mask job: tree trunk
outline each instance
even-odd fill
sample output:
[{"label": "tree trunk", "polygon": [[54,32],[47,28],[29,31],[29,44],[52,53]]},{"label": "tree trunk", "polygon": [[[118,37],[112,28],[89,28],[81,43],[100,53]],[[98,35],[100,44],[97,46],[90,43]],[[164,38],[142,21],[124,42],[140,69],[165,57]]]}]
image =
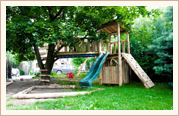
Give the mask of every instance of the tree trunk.
[{"label": "tree trunk", "polygon": [[34,49],[37,60],[38,64],[40,68],[40,69],[44,69],[44,64],[42,62],[41,57],[39,52],[38,45],[36,44],[34,44]]},{"label": "tree trunk", "polygon": [[7,65],[8,63],[7,69],[8,73],[7,71],[7,78],[12,78],[12,67],[10,59],[9,61],[9,56],[7,56]]},{"label": "tree trunk", "polygon": [[44,81],[40,81],[42,82],[39,84],[44,85],[50,84],[51,78],[50,80],[50,75],[54,62],[54,55],[55,45],[53,44],[49,44],[48,47],[48,51],[45,67],[42,69],[47,69],[47,71],[41,71],[41,74],[44,76],[41,76],[41,79]]}]

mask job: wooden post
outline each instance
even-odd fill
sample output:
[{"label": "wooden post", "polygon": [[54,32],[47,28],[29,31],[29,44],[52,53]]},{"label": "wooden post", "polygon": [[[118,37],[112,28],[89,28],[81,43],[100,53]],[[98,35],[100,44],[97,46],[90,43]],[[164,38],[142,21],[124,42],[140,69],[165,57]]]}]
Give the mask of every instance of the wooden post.
[{"label": "wooden post", "polygon": [[114,44],[114,54],[116,54],[116,44]]},{"label": "wooden post", "polygon": [[[126,32],[127,40],[127,51],[129,55],[130,53],[130,43],[129,36],[128,32]],[[128,65],[129,69],[129,80],[131,83],[132,79],[132,71],[130,67]]]},{"label": "wooden post", "polygon": [[90,42],[88,40],[87,45],[87,52],[90,52]]},{"label": "wooden post", "polygon": [[120,24],[119,23],[117,24],[118,30],[118,37],[117,35],[118,41],[118,60],[119,66],[118,64],[119,68],[119,86],[121,86],[123,81],[122,80],[122,63],[121,59],[122,61],[121,55],[120,42]]},{"label": "wooden post", "polygon": [[95,52],[95,45],[96,47],[94,40],[92,43],[92,52]]},{"label": "wooden post", "polygon": [[101,42],[102,41],[98,42],[98,51],[100,54],[101,50]]},{"label": "wooden post", "polygon": [[85,50],[84,45],[84,38],[82,41],[82,52],[86,51]]},{"label": "wooden post", "polygon": [[101,51],[104,51],[104,45],[102,40],[101,43]]},{"label": "wooden post", "polygon": [[122,44],[122,52],[125,53],[125,41],[123,41]]},{"label": "wooden post", "polygon": [[80,73],[82,69],[86,63],[87,59],[89,58],[87,57],[81,67],[76,76],[78,76]]},{"label": "wooden post", "polygon": [[112,54],[111,42],[110,44],[111,40],[111,36],[110,34],[109,44],[110,42],[109,46],[110,54]]},{"label": "wooden post", "polygon": [[127,46],[128,54],[130,54],[130,45],[129,36],[128,32],[126,32],[127,36]]},{"label": "wooden post", "polygon": [[65,46],[65,52],[69,52],[69,46]]},{"label": "wooden post", "polygon": [[67,52],[67,46],[65,46],[65,52]]},{"label": "wooden post", "polygon": [[79,52],[79,42],[77,42],[76,45],[76,52]]},{"label": "wooden post", "polygon": [[57,50],[60,46],[60,42],[61,41],[57,40]]},{"label": "wooden post", "polygon": [[106,51],[110,52],[109,51],[109,45],[107,41],[106,42]]}]

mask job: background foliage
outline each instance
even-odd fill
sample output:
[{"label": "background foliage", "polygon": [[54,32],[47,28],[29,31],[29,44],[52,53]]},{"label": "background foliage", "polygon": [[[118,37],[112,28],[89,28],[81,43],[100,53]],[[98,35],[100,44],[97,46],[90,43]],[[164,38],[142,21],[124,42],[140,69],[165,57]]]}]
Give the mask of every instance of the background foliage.
[{"label": "background foliage", "polygon": [[130,33],[131,53],[141,66],[151,78],[153,81],[168,82],[173,82],[173,7],[168,7],[160,17],[154,18],[153,17],[147,18],[140,18],[134,21],[134,25],[133,32]]}]

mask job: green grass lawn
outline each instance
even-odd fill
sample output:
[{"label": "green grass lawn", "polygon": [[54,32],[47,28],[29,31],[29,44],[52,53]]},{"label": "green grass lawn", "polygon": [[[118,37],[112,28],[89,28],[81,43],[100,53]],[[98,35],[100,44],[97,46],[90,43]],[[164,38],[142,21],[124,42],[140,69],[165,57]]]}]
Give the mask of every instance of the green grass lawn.
[{"label": "green grass lawn", "polygon": [[[173,110],[173,90],[169,89],[167,84],[161,83],[155,83],[155,87],[150,89],[146,89],[143,85],[144,84],[135,82],[129,84],[125,84],[120,87],[116,85],[104,85],[100,86],[98,82],[94,82],[96,83],[93,83],[93,88],[84,89],[80,88],[75,91],[88,91],[93,90],[99,88],[103,88],[106,90],[102,90],[89,94],[83,95],[79,95],[74,97],[70,97],[58,98],[57,100],[53,101],[36,102],[34,105],[30,105],[26,107],[19,106],[7,105],[7,110],[38,110],[42,109],[47,110],[55,110],[53,109],[62,110]],[[79,85],[79,83],[65,82],[62,83],[65,85],[71,84],[74,85]]]}]

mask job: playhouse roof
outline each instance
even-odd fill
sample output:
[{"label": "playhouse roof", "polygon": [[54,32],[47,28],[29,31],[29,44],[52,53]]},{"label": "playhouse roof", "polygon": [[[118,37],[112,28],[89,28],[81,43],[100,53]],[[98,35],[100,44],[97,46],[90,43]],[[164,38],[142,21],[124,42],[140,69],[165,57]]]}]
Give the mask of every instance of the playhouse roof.
[{"label": "playhouse roof", "polygon": [[[110,21],[101,25],[102,27],[99,29],[102,31],[104,31],[110,34],[114,34],[113,35],[117,34],[118,31],[117,24],[116,20],[112,20],[114,21]],[[126,29],[122,27],[122,23],[118,23],[120,24],[120,33],[125,33],[126,31]]]}]

